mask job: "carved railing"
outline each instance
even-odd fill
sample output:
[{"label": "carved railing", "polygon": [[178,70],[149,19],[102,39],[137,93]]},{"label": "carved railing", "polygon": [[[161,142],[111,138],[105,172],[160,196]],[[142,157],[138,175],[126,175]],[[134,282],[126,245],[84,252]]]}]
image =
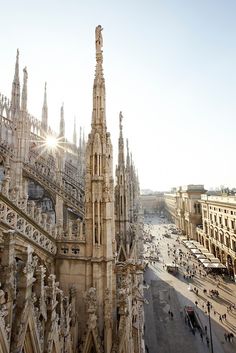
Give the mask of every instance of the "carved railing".
[{"label": "carved railing", "polygon": [[[37,224],[34,220],[30,218],[28,214],[19,208],[12,202],[0,193],[0,221],[4,224],[9,228],[17,231],[17,232],[22,238],[26,239],[31,243],[52,254],[55,255],[57,251],[56,243],[54,237],[48,232]],[[51,234],[53,234],[52,229],[51,230]]]},{"label": "carved railing", "polygon": [[1,111],[0,113],[0,150],[1,154],[11,156],[13,156],[14,152],[13,133],[14,130],[13,123],[10,119],[1,115]]},{"label": "carved railing", "polygon": [[9,119],[10,119],[10,103],[9,99],[5,96],[1,94],[0,95],[0,114],[3,118],[3,116]]},{"label": "carved railing", "polygon": [[[28,175],[34,178],[37,182],[42,183],[52,191],[57,193],[66,201],[69,206],[78,208],[82,217],[84,213],[84,207],[83,203],[84,191],[81,189],[70,187],[62,180],[62,184],[56,177],[56,171],[54,171],[47,165],[41,161],[37,161],[37,164],[33,163],[24,163],[24,170]],[[68,176],[68,183],[70,179]]]}]

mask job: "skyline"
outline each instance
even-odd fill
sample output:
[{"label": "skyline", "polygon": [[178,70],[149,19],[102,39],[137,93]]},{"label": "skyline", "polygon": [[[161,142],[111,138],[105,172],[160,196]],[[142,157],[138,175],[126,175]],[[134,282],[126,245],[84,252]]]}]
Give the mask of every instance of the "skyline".
[{"label": "skyline", "polygon": [[129,138],[129,145],[139,176],[141,189],[165,190],[182,185],[191,184],[204,184],[205,188],[224,186],[235,187],[234,139],[236,107],[235,97],[236,91],[236,49],[234,43],[236,28],[234,21],[236,5],[233,1],[205,1],[201,0],[196,3],[185,0],[161,1],[124,1],[116,2],[102,1],[98,3],[91,0],[84,4],[73,1],[42,1],[36,4],[26,0],[19,3],[13,0],[1,5],[5,15],[0,25],[2,35],[2,50],[0,62],[0,93],[10,98],[11,88],[14,72],[16,49],[20,48],[20,71],[22,88],[22,69],[27,66],[29,75],[28,86],[28,112],[41,120],[41,114],[45,81],[47,82],[48,92],[49,125],[58,131],[61,105],[64,101],[66,125],[66,134],[71,140],[74,117],[76,115],[78,132],[80,125],[85,128],[86,137],[90,130],[92,107],[92,90],[95,67],[95,26],[102,24],[104,42],[103,51],[104,61],[103,66],[106,85],[107,127],[111,134],[114,152],[113,159],[117,165],[117,150],[119,130],[119,111],[124,113],[123,129],[124,139]]}]

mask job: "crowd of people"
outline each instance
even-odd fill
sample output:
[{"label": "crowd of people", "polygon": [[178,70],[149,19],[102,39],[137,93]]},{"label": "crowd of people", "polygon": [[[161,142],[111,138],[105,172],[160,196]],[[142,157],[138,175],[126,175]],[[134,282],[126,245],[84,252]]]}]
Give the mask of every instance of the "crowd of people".
[{"label": "crowd of people", "polygon": [[[183,280],[189,285],[189,290],[191,290],[195,293],[196,297],[195,305],[203,311],[207,316],[208,312],[207,302],[208,304],[210,299],[210,309],[214,316],[218,317],[219,322],[226,325],[228,313],[236,316],[236,305],[233,303],[225,307],[227,311],[223,314],[221,314],[215,309],[214,300],[218,301],[221,296],[220,288],[224,283],[224,276],[221,276],[214,273],[211,274],[207,273],[202,264],[199,264],[193,255],[186,249],[180,246],[181,241],[179,237],[176,237],[174,241],[167,242],[167,247],[168,263],[171,263],[178,268],[178,276],[182,276]],[[225,342],[233,343],[234,333],[228,330],[224,334]],[[207,281],[213,284],[212,288],[208,289],[200,287],[198,284],[199,279],[203,281]],[[155,249],[158,249],[161,241],[166,238],[163,234],[159,234],[155,239]],[[206,342],[209,347],[209,338],[207,332],[200,332],[201,336],[205,335]],[[167,265],[163,260],[163,269],[167,269]],[[155,260],[150,262],[155,265]],[[171,311],[168,312],[171,318]]]}]

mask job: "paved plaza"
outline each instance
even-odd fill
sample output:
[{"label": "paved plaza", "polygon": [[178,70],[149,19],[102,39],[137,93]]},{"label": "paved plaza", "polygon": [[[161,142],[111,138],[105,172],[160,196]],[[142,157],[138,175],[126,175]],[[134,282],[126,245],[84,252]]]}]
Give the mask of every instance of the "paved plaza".
[{"label": "paved plaza", "polygon": [[[208,300],[211,304],[211,316],[213,347],[213,353],[236,353],[236,309],[228,310],[229,306],[236,305],[236,285],[219,276],[214,279],[212,275],[204,276],[205,272],[192,255],[190,258],[189,250],[181,243],[177,241],[177,235],[173,235],[169,238],[162,237],[168,226],[162,219],[152,218],[145,226],[146,234],[154,237],[151,243],[147,243],[146,250],[146,256],[154,249],[159,252],[159,261],[150,261],[144,277],[147,285],[144,291],[148,304],[145,304],[145,336],[146,352],[151,353],[200,353],[211,352],[211,346],[207,344],[207,336],[210,340],[209,327],[209,321],[206,304]],[[194,334],[190,329],[185,319],[184,309],[185,305],[192,306],[199,317],[203,331],[202,338],[198,330]],[[185,266],[177,260],[179,266],[179,272],[175,275],[168,273],[166,270],[165,264],[174,262],[174,250],[183,250],[183,258],[187,260]],[[186,278],[187,273],[187,269],[194,269],[196,273],[193,278]],[[230,342],[224,338],[225,333],[231,333],[235,336]],[[209,290],[213,290],[219,291],[219,297],[211,296]],[[226,319],[221,318],[226,313]],[[173,318],[169,313],[172,312]]]}]

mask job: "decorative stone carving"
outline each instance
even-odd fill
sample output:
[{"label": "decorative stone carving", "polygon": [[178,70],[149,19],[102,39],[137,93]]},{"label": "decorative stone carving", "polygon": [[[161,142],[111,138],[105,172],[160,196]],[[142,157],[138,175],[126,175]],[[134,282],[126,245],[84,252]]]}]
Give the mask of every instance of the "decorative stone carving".
[{"label": "decorative stone carving", "polygon": [[111,295],[111,291],[107,288],[105,289],[104,298],[104,315],[105,325],[108,326],[112,326],[112,308]]},{"label": "decorative stone carving", "polygon": [[101,26],[102,25],[98,25],[96,28],[95,32],[96,42],[96,52],[101,52],[103,44],[103,42],[102,33],[101,33],[103,29]]},{"label": "decorative stone carving", "polygon": [[[0,255],[0,270],[2,286],[0,290],[0,321],[11,344],[11,353],[18,353],[24,350],[28,352],[29,329],[33,346],[38,346],[34,351],[69,353],[80,351],[87,353],[92,351],[101,352],[135,352],[130,344],[132,340],[132,328],[130,324],[132,309],[132,299],[137,293],[133,278],[137,276],[137,262],[122,261],[124,269],[114,273],[114,257],[118,250],[114,237],[116,233],[114,222],[114,197],[112,148],[111,139],[106,127],[105,82],[103,75],[103,47],[102,26],[97,26],[95,39],[97,64],[94,83],[92,128],[86,148],[85,139],[81,139],[79,149],[64,138],[65,151],[53,154],[45,148],[44,133],[41,121],[29,115],[26,110],[26,92],[24,88],[23,111],[18,110],[17,105],[20,91],[18,53],[15,73],[12,109],[6,98],[0,95],[0,162],[4,162],[5,176],[2,180],[0,196],[0,237],[3,229],[13,230],[3,234],[3,244]],[[137,215],[137,197],[138,189],[135,185],[135,173],[133,162],[129,160],[122,176],[126,183],[123,188],[119,185],[120,196],[127,195],[127,211],[123,214],[129,224]],[[127,236],[127,223],[118,233],[122,239],[127,257],[138,256],[136,244],[137,236]],[[88,288],[88,283],[93,283],[99,291],[92,287],[85,294],[86,310],[77,310],[82,307],[81,289]],[[120,312],[120,322],[113,322],[118,304]],[[126,329],[125,336],[117,334],[115,338],[116,327]],[[75,278],[78,278],[77,291],[73,287],[67,292]],[[64,291],[59,288],[54,272],[58,274]],[[115,277],[122,278],[116,291]],[[128,339],[125,350],[121,345],[124,337]],[[85,340],[81,343],[82,329],[85,329]],[[47,111],[46,98],[44,103],[44,118]],[[54,134],[47,124],[47,134]],[[40,198],[40,187],[46,193]],[[120,114],[120,130],[122,127],[122,114]],[[137,307],[134,311],[140,313],[141,308]],[[116,293],[119,301],[114,301]],[[86,189],[84,180],[86,170]],[[41,264],[45,262],[47,269]],[[57,257],[57,243],[59,249]],[[32,187],[31,181],[36,187]]]},{"label": "decorative stone carving", "polygon": [[87,312],[89,316],[88,321],[89,330],[90,329],[95,329],[96,327],[97,321],[97,317],[96,313],[97,309],[97,301],[96,288],[92,287],[86,292],[86,293],[84,297],[87,308]]}]

